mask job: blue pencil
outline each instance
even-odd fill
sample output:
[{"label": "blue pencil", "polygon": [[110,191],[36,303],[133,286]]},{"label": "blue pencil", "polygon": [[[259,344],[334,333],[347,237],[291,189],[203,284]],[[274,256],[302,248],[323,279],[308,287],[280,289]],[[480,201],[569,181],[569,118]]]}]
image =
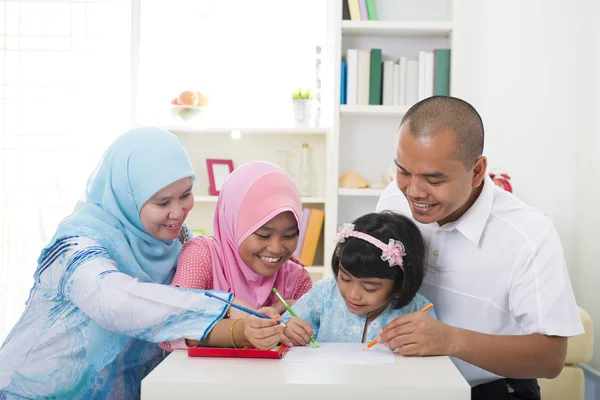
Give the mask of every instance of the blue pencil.
[{"label": "blue pencil", "polygon": [[[221,301],[226,303],[233,307],[245,312],[256,316],[260,318],[267,319],[272,319],[272,318],[253,310],[247,308],[236,304],[224,299],[217,296],[209,292],[205,292],[205,295],[209,297],[214,298]],[[285,327],[288,327],[281,321],[277,321],[277,322]]]}]

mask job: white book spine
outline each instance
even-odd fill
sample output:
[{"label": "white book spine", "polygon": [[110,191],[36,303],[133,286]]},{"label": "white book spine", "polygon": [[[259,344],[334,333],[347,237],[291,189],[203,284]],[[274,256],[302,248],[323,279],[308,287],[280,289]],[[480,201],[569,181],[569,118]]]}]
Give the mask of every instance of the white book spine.
[{"label": "white book spine", "polygon": [[433,96],[433,84],[434,76],[433,78],[434,70],[434,56],[433,52],[427,52],[426,55],[425,83],[425,97],[429,97]]},{"label": "white book spine", "polygon": [[419,99],[419,65],[418,61],[414,60],[407,60],[407,70],[406,101],[406,105],[410,107],[416,103]]},{"label": "white book spine", "polygon": [[384,60],[383,63],[382,98],[382,105],[387,106],[394,106],[394,93],[395,89],[394,82],[394,69],[395,63],[391,60]]},{"label": "white book spine", "polygon": [[419,51],[418,66],[418,99],[419,101],[425,98],[425,82],[426,60],[426,51]]},{"label": "white book spine", "polygon": [[393,105],[395,106],[399,106],[403,104],[401,98],[401,88],[400,86],[401,82],[400,65],[398,64],[394,64],[393,67]]},{"label": "white book spine", "polygon": [[346,105],[357,105],[358,81],[358,49],[348,49],[346,55],[347,70],[346,72],[347,76],[346,99]]},{"label": "white book spine", "polygon": [[399,101],[399,105],[404,106],[408,104],[407,101],[407,57],[401,57],[399,61],[400,77],[399,86],[400,90]]},{"label": "white book spine", "polygon": [[358,80],[357,103],[359,105],[369,105],[370,73],[370,51],[364,50],[358,50]]}]

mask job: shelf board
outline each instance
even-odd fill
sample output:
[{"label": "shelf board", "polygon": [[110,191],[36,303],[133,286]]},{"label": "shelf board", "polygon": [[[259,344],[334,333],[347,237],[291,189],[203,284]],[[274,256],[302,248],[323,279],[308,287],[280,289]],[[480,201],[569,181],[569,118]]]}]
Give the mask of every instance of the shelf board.
[{"label": "shelf board", "polygon": [[338,195],[343,196],[371,197],[378,197],[382,194],[384,189],[360,188],[362,189],[340,188],[338,190]]},{"label": "shelf board", "polygon": [[[218,198],[218,196],[194,196],[194,201],[200,203],[216,203]],[[302,197],[301,199],[302,203],[307,204],[320,204],[325,203],[325,198],[321,197]]]},{"label": "shelf board", "polygon": [[341,22],[342,35],[349,36],[384,36],[427,37],[444,37],[449,36],[452,31],[452,23],[446,22],[408,22],[386,21],[351,21],[345,20]]},{"label": "shelf board", "polygon": [[384,106],[376,105],[362,106],[358,106],[340,105],[340,111],[341,115],[371,116],[392,117],[401,117],[405,114],[409,107],[403,106]]},{"label": "shelf board", "polygon": [[198,134],[209,135],[232,135],[232,132],[237,131],[243,136],[248,135],[324,135],[328,134],[329,128],[205,128],[185,126],[163,126],[162,128],[176,134],[179,133]]}]

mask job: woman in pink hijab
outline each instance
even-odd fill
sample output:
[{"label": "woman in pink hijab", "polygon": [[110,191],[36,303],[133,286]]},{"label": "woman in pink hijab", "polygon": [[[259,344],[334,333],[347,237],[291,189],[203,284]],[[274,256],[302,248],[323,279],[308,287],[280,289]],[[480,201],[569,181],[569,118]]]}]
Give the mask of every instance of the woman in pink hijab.
[{"label": "woman in pink hijab", "polygon": [[[249,162],[235,169],[225,182],[220,193],[214,218],[214,237],[197,237],[187,242],[182,249],[174,278],[170,285],[203,290],[217,289],[229,292],[255,309],[271,305],[281,313],[286,310],[271,290],[275,287],[290,305],[311,288],[312,282],[309,274],[301,265],[289,259],[297,248],[302,207],[299,191],[290,176],[282,169],[268,162]],[[198,343],[183,339],[159,345],[168,351]]]}]

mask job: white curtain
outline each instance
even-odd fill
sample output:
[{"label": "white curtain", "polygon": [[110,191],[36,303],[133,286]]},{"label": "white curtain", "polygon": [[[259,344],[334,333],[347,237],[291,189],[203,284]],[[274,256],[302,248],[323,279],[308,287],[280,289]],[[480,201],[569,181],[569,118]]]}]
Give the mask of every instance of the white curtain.
[{"label": "white curtain", "polygon": [[83,192],[88,175],[94,168],[107,144],[130,125],[130,55],[131,5],[129,0],[59,1],[22,0],[12,1],[0,1],[0,145],[0,344],[20,315],[33,282],[32,278],[40,251],[48,242],[61,218],[69,213]]}]

